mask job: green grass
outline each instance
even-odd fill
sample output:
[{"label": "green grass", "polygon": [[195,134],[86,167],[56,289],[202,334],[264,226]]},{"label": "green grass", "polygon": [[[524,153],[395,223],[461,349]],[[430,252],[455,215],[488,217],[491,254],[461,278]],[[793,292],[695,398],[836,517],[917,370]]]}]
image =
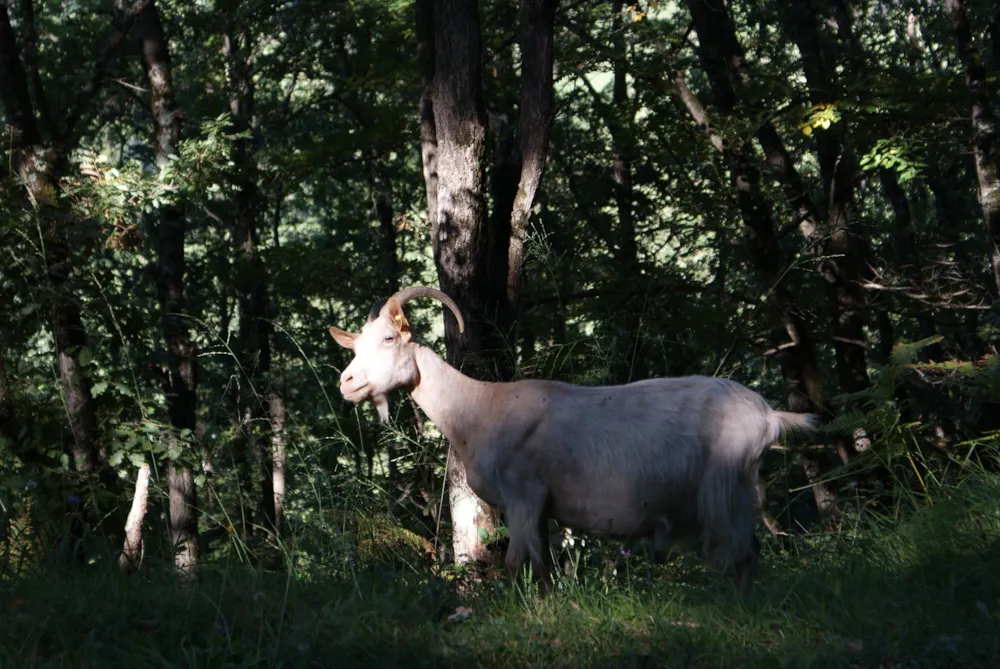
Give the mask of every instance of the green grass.
[{"label": "green grass", "polygon": [[255,571],[242,566],[206,565],[198,581],[185,583],[166,571],[150,570],[129,577],[102,568],[40,575],[0,584],[0,665],[4,667],[496,667],[945,667],[1000,666],[1000,485],[988,480],[937,493],[935,501],[902,520],[856,515],[851,530],[794,540],[784,548],[768,540],[756,592],[751,600],[740,599],[727,580],[701,569],[695,558],[655,567],[633,558],[618,561],[618,573],[586,566],[581,580],[563,580],[556,595],[545,599],[499,582],[471,600],[460,601],[437,579],[411,571],[370,570],[343,578]]}]

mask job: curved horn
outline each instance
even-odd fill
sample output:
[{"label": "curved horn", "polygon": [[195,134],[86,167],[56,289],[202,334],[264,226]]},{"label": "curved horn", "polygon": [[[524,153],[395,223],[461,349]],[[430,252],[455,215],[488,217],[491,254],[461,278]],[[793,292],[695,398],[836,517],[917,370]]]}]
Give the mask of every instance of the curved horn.
[{"label": "curved horn", "polygon": [[377,319],[383,307],[388,300],[384,298],[376,301],[371,308],[368,317],[367,321],[371,322]]},{"label": "curved horn", "polygon": [[450,309],[454,315],[458,323],[460,332],[464,332],[464,321],[457,304],[448,296],[439,290],[430,287],[414,286],[396,292],[390,299],[394,299],[402,306],[412,299],[419,297],[430,297],[438,300]]}]

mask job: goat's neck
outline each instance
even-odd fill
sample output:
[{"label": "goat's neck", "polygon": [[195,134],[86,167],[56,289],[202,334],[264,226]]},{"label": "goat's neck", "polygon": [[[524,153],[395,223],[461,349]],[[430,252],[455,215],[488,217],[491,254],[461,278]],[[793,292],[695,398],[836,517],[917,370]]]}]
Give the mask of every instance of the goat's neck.
[{"label": "goat's neck", "polygon": [[476,435],[481,434],[488,427],[492,403],[489,396],[491,384],[472,379],[451,366],[426,347],[417,344],[415,357],[419,373],[419,381],[411,391],[411,397],[451,443],[462,460],[466,461],[474,456],[471,446]]}]

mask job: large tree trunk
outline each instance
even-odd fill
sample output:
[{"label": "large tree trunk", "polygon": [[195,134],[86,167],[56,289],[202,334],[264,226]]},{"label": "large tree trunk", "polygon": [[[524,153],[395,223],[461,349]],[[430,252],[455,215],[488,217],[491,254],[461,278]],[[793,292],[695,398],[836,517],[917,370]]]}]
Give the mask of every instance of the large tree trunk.
[{"label": "large tree trunk", "polygon": [[[58,361],[58,369],[72,441],[73,462],[79,471],[93,475],[103,468],[104,458],[98,440],[95,404],[88,372],[80,363],[80,355],[88,346],[79,306],[72,289],[73,270],[70,238],[75,222],[60,204],[55,188],[64,154],[52,146],[44,144],[37,125],[16,38],[10,22],[6,3],[0,7],[0,97],[10,131],[9,141],[15,169],[27,187],[27,194],[39,217],[46,236],[45,298]],[[59,149],[67,149],[66,137],[57,137]],[[69,114],[77,118],[83,109],[75,108]],[[100,86],[101,78],[87,84],[92,88]],[[47,128],[47,135],[52,136],[54,128]],[[64,126],[69,130],[72,126],[68,119]],[[34,29],[29,25],[29,37]]]},{"label": "large tree trunk", "polygon": [[[519,127],[520,180],[510,207],[506,262],[491,261],[490,248],[502,249],[500,235],[489,238],[486,207],[487,122],[480,82],[481,52],[477,2],[465,0],[417,0],[417,34],[424,91],[421,102],[421,134],[432,241],[441,289],[455,299],[466,318],[466,331],[462,335],[452,314],[445,313],[445,335],[449,361],[476,378],[490,378],[506,367],[495,359],[506,351],[494,351],[492,360],[486,342],[497,341],[494,332],[513,343],[520,297],[525,231],[545,163],[552,110],[552,45],[555,4],[554,0],[523,0],[520,7],[522,68],[522,90]],[[490,561],[479,537],[480,532],[494,533],[497,516],[469,489],[462,464],[454,457],[448,476],[453,530],[453,549],[456,560]],[[496,285],[506,285],[506,296],[494,289]]]},{"label": "large tree trunk", "polygon": [[[262,426],[270,424],[267,402],[267,387],[271,361],[270,339],[271,327],[268,315],[267,274],[259,249],[258,217],[261,209],[258,182],[257,153],[259,142],[259,122],[256,111],[252,53],[253,40],[250,28],[244,27],[238,31],[230,31],[224,37],[224,50],[227,61],[230,110],[236,131],[249,132],[250,136],[237,142],[234,158],[238,171],[233,232],[234,254],[234,286],[240,309],[238,339],[242,371],[240,402],[240,417],[242,438],[247,447],[251,468],[257,477],[258,493],[258,506],[264,526],[270,529],[275,526],[275,495],[273,487],[272,460]],[[243,531],[247,535],[252,534],[251,514],[244,513]]]},{"label": "large tree trunk", "polygon": [[992,109],[986,71],[980,55],[973,45],[968,18],[960,0],[945,0],[963,69],[971,105],[971,116],[973,135],[973,149],[979,185],[979,201],[986,224],[991,268],[995,291],[1000,295],[1000,180],[997,163],[1000,153],[998,143],[996,119]]},{"label": "large tree trunk", "polygon": [[477,3],[464,0],[436,0],[434,8],[435,67],[432,101],[437,147],[437,209],[431,222],[432,243],[442,291],[455,299],[466,318],[467,326],[465,333],[459,333],[456,319],[449,313],[445,314],[446,343],[450,362],[481,378],[489,368],[482,358],[482,344],[488,323],[482,302],[482,293],[485,285],[486,231],[486,149],[487,121],[481,93],[480,77],[481,59]]},{"label": "large tree trunk", "polygon": [[[178,205],[161,208],[157,241],[158,267],[157,285],[168,364],[166,391],[171,424],[175,432],[171,439],[174,445],[192,444],[195,438],[196,416],[197,349],[182,318],[185,305],[184,287],[186,221],[184,212]],[[174,94],[168,45],[155,4],[151,1],[137,19],[136,27],[142,50],[142,59],[149,91],[150,108],[154,126],[155,159],[158,168],[163,169],[178,152],[180,122]],[[198,518],[197,495],[191,463],[197,457],[193,448],[187,446],[184,461],[168,463],[167,476],[171,543],[173,547],[175,567],[187,572],[196,566],[198,557]],[[129,514],[130,532],[141,532],[142,517],[135,521]],[[133,506],[133,513],[145,512],[145,503],[137,507],[141,478],[136,487],[137,502]],[[126,537],[126,547],[138,550],[135,537]]]},{"label": "large tree trunk", "polygon": [[[484,379],[489,368],[482,352],[489,320],[484,312],[486,244],[486,176],[485,171],[487,122],[480,89],[480,39],[477,2],[459,0],[440,0],[418,3],[418,30],[432,29],[432,35],[418,34],[421,44],[434,44],[434,59],[423,58],[422,80],[430,83],[430,97],[422,101],[422,123],[433,119],[433,141],[429,129],[422,131],[425,159],[432,150],[435,160],[424,166],[428,192],[434,179],[436,209],[429,209],[433,250],[441,289],[455,299],[466,318],[465,334],[459,333],[456,319],[449,313],[445,313],[445,338],[449,361],[473,376]],[[478,527],[491,534],[496,530],[496,513],[475,496],[467,484],[464,467],[458,458],[452,458],[448,476],[454,559],[459,562],[490,563],[490,553],[479,539]]]}]

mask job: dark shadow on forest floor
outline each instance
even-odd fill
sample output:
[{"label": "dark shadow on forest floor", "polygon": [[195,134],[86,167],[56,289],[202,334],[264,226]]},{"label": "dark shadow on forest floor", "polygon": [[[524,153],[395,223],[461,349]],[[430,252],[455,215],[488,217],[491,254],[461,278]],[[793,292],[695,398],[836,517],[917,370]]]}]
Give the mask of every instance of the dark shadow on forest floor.
[{"label": "dark shadow on forest floor", "polygon": [[[246,568],[207,565],[199,581],[186,584],[162,569],[128,576],[97,567],[0,583],[0,667],[17,667],[757,667],[1000,667],[1000,519],[995,508],[963,514],[936,513],[934,522],[917,520],[889,536],[843,540],[766,558],[753,600],[740,599],[726,581],[703,573],[679,575],[665,567],[662,578],[647,578],[641,568],[609,585],[592,582],[563,582],[561,592],[545,600],[502,585],[483,598],[459,603],[415,572],[367,572],[341,578],[264,573]],[[460,606],[468,607],[467,617],[450,618]]]}]

